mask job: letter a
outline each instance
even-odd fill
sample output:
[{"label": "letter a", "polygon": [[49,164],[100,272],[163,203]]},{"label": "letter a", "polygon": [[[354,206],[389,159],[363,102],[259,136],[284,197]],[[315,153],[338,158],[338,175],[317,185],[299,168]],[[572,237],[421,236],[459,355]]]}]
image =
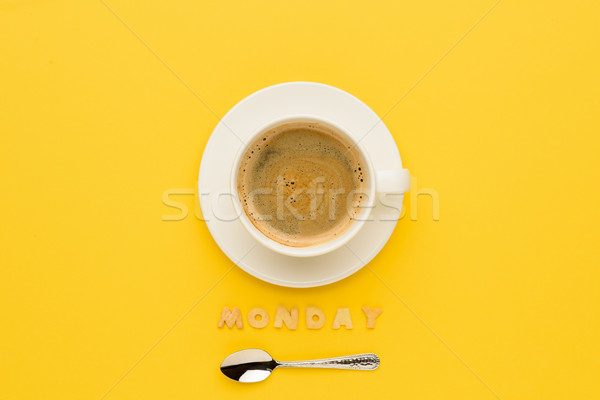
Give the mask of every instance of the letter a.
[{"label": "letter a", "polygon": [[334,329],[339,329],[343,325],[347,329],[353,329],[353,325],[350,312],[348,308],[338,308],[332,327]]}]

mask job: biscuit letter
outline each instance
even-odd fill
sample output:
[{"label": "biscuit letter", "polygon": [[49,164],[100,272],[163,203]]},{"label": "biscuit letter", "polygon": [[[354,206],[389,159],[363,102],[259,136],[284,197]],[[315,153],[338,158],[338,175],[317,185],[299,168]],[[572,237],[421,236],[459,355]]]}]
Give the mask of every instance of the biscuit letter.
[{"label": "biscuit letter", "polygon": [[243,323],[240,309],[238,307],[234,307],[232,311],[227,307],[223,307],[222,313],[218,323],[218,327],[221,328],[226,324],[229,328],[233,328],[235,324],[236,328],[243,328]]},{"label": "biscuit letter", "polygon": [[260,308],[253,308],[248,312],[247,316],[247,320],[249,325],[255,328],[263,328],[267,326],[269,322],[269,314],[264,309]]},{"label": "biscuit letter", "polygon": [[353,325],[350,312],[348,308],[338,308],[336,314],[332,327],[334,329],[339,329],[343,325],[347,329],[353,329]]},{"label": "biscuit letter", "polygon": [[372,309],[366,306],[363,306],[362,309],[367,319],[366,327],[371,329],[375,327],[375,322],[378,316],[383,312],[383,308],[378,308]]},{"label": "biscuit letter", "polygon": [[[325,316],[324,312],[320,309],[316,307],[306,307],[306,324],[308,329],[319,329],[323,327],[325,323]],[[316,320],[313,318],[317,318]]]},{"label": "biscuit letter", "polygon": [[298,325],[299,313],[298,308],[291,308],[290,313],[285,307],[277,306],[276,313],[274,321],[274,328],[281,328],[285,322],[286,327],[291,330],[296,330]]}]

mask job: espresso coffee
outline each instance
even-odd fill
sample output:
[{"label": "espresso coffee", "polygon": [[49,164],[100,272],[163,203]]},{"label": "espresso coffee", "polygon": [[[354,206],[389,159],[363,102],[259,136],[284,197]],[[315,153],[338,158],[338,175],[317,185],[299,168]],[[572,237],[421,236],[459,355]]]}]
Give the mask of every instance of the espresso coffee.
[{"label": "espresso coffee", "polygon": [[339,236],[350,226],[360,210],[361,203],[366,202],[367,175],[357,149],[333,130],[316,123],[289,123],[267,131],[248,147],[242,159],[237,177],[238,191],[245,213],[256,228],[268,237],[282,244],[295,247],[305,247],[321,243]]}]

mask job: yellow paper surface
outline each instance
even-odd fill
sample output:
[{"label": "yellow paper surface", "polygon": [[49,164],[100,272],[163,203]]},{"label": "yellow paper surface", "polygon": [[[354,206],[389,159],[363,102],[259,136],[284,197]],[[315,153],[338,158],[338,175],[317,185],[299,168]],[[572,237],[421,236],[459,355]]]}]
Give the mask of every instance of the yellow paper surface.
[{"label": "yellow paper surface", "polygon": [[[60,399],[339,398],[468,399],[597,398],[600,351],[599,155],[598,3],[585,1],[331,2],[314,1],[184,2],[101,0],[0,0],[0,321],[0,399]],[[301,290],[274,287],[233,268],[196,215],[193,195],[202,151],[219,118],[246,95],[269,85],[296,80],[323,82],[353,93],[384,118],[418,187],[439,195],[439,220],[435,222],[431,196],[407,195],[405,213],[386,248],[365,268],[348,279],[326,287]],[[376,351],[383,361],[379,370],[371,373],[313,370],[279,370],[266,382],[247,387],[224,379],[217,366],[228,353],[247,347],[265,348],[277,358],[289,360]],[[277,305],[301,308],[298,331],[273,328],[217,329],[222,306],[240,307],[244,316],[252,307],[264,307],[273,319]],[[328,319],[324,329],[309,332],[302,318],[308,306],[321,307]],[[166,222],[164,215],[179,213],[162,202],[164,192],[189,207],[187,218]],[[355,329],[330,329],[337,307],[350,308]],[[366,330],[362,306],[384,308],[374,330]]]}]

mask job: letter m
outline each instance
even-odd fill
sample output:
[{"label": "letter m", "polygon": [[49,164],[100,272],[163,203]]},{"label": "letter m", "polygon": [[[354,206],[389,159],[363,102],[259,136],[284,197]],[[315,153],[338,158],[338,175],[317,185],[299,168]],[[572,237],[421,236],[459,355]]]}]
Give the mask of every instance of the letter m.
[{"label": "letter m", "polygon": [[224,307],[218,323],[218,327],[221,328],[226,324],[228,328],[232,328],[235,326],[238,328],[243,328],[243,324],[241,312],[239,308],[235,306],[231,311],[228,307]]}]

